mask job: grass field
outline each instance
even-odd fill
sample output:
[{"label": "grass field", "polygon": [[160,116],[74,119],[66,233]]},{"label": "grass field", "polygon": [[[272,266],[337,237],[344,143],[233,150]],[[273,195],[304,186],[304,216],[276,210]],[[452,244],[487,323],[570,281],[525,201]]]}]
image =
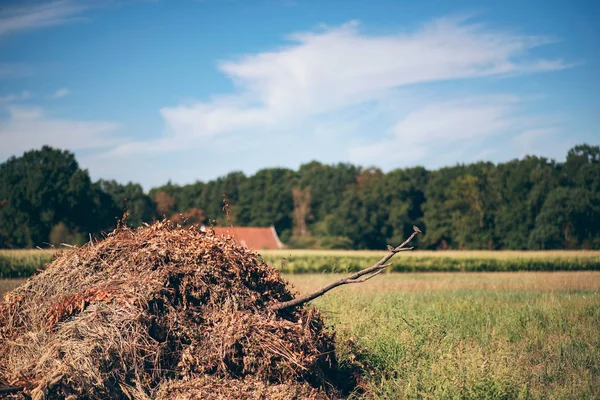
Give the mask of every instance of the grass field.
[{"label": "grass field", "polygon": [[[426,251],[415,251],[398,254],[393,260],[392,272],[429,272],[542,271],[600,270],[600,251]],[[302,250],[278,250],[274,251],[259,251],[266,262],[274,266],[284,273],[346,272],[359,270],[371,265],[382,257],[384,251],[324,251]],[[0,278],[14,278],[31,276],[53,259],[54,250],[39,250],[0,250]]]},{"label": "grass field", "polygon": [[[359,285],[347,285],[328,293],[314,302],[338,332],[340,358],[348,358],[346,341],[351,340],[363,350],[358,359],[366,375],[367,397],[383,399],[417,398],[438,399],[451,398],[474,399],[600,398],[600,271],[579,272],[445,273],[386,274]],[[330,274],[285,275],[300,292],[309,292],[338,277]],[[12,288],[23,280],[0,280],[0,292]]]},{"label": "grass field", "polygon": [[[458,273],[388,274],[359,285],[349,285],[327,294],[315,302],[337,329],[340,343],[349,338],[365,350],[364,359],[369,397],[384,399],[413,398],[511,399],[516,398],[576,398],[587,399],[600,398],[600,272],[520,272],[516,273]],[[291,275],[287,278],[302,292],[308,292],[332,280],[335,276],[323,275]]]},{"label": "grass field", "polygon": [[2,298],[4,293],[5,293],[15,288],[21,284],[25,282],[25,280],[23,279],[0,279],[0,298]]},{"label": "grass field", "polygon": [[36,273],[39,269],[43,269],[47,263],[51,261],[56,250],[51,250],[28,249],[24,250],[0,250],[0,278],[18,278],[31,276]]},{"label": "grass field", "polygon": [[[400,253],[392,260],[393,264],[389,269],[394,272],[467,272],[500,271],[541,271],[600,270],[600,251],[416,251]],[[343,272],[356,271],[368,267],[380,259],[386,253],[382,251],[323,251],[301,250],[260,251],[266,262],[285,273]]]}]

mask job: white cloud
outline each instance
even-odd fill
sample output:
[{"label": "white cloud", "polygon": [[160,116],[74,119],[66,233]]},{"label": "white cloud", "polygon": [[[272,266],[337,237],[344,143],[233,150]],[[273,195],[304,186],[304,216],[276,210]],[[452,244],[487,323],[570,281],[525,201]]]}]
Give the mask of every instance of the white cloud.
[{"label": "white cloud", "polygon": [[438,19],[411,33],[392,35],[368,35],[361,33],[356,22],[318,32],[299,33],[289,36],[293,44],[275,51],[246,55],[235,61],[223,61],[219,67],[238,87],[237,93],[207,101],[161,108],[160,112],[165,121],[167,135],[156,145],[134,144],[123,151],[151,150],[184,148],[194,143],[203,143],[220,134],[261,129],[287,129],[297,123],[344,110],[350,107],[371,102],[385,102],[391,91],[410,85],[451,80],[561,69],[568,67],[560,60],[535,59],[528,56],[529,50],[550,42],[547,38],[491,31],[480,25],[469,24],[455,19]]},{"label": "white cloud", "polygon": [[[486,141],[504,137],[511,138],[527,129],[545,129],[548,121],[524,116],[521,107],[526,101],[514,95],[456,95],[451,89],[445,92],[447,100],[424,98],[421,85],[446,81],[503,77],[562,69],[571,67],[560,60],[534,58],[530,50],[551,42],[548,38],[497,31],[456,19],[438,19],[412,32],[382,35],[369,35],[360,31],[358,23],[351,22],[342,26],[291,35],[289,45],[270,51],[249,54],[219,64],[219,68],[235,85],[236,91],[225,95],[216,95],[205,101],[191,101],[161,108],[160,113],[165,123],[163,135],[158,138],[125,142],[103,153],[88,157],[83,161],[97,174],[131,179],[133,168],[121,168],[123,164],[153,166],[153,158],[165,159],[160,172],[146,178],[143,167],[136,176],[146,187],[161,183],[168,177],[178,182],[213,178],[234,169],[250,172],[266,166],[297,167],[300,163],[315,159],[325,162],[349,161],[386,167],[394,167],[420,163],[430,167],[469,160],[492,150]],[[440,155],[431,162],[434,152]]]},{"label": "white cloud", "polygon": [[[167,176],[179,181],[212,178],[233,169],[255,170],[260,167],[280,165],[291,166],[313,159],[326,162],[351,161],[366,164],[398,166],[423,162],[435,151],[439,156],[438,165],[455,162],[471,148],[474,154],[484,154],[489,148],[473,148],[484,141],[506,136],[511,139],[523,131],[547,129],[547,121],[524,116],[520,106],[526,101],[514,95],[457,95],[447,88],[444,95],[453,100],[427,99],[422,96],[423,84],[550,71],[570,67],[561,60],[536,58],[531,55],[533,49],[551,42],[548,38],[493,31],[484,26],[455,19],[438,19],[414,31],[399,34],[371,35],[361,32],[357,23],[291,35],[289,45],[274,50],[245,55],[219,64],[219,70],[235,83],[236,90],[229,94],[160,108],[165,125],[164,134],[157,139],[117,141],[111,134],[118,126],[107,122],[56,120],[45,117],[40,110],[12,110],[11,121],[0,126],[0,140],[11,139],[15,144],[5,152],[13,153],[48,143],[72,149],[107,147],[107,151],[82,157],[92,173],[128,180],[134,175],[146,186],[158,184]],[[165,159],[159,172],[150,177],[146,170],[156,165],[155,158]]]},{"label": "white cloud", "polygon": [[31,98],[32,97],[31,93],[27,91],[24,91],[19,94],[11,94],[3,96],[0,97],[0,103],[4,103],[20,101],[26,100]]},{"label": "white cloud", "polygon": [[15,78],[19,78],[27,76],[33,74],[33,68],[28,65],[20,63],[0,63],[0,79]]},{"label": "white cloud", "polygon": [[88,9],[93,2],[86,2],[67,0],[59,0],[61,1],[42,2],[38,2],[24,6],[17,6],[0,10],[0,36],[6,35],[11,33],[64,24],[80,20],[79,14]]},{"label": "white cloud", "polygon": [[524,153],[531,152],[536,143],[541,139],[557,132],[556,128],[544,128],[542,129],[528,129],[522,132],[516,137],[514,139],[515,144],[521,149]]},{"label": "white cloud", "polygon": [[493,97],[469,99],[442,103],[431,104],[411,112],[408,116],[399,121],[393,128],[395,137],[403,142],[412,143],[427,143],[433,140],[465,140],[508,129],[514,123],[508,114],[509,109],[518,99],[512,96],[491,96]]},{"label": "white cloud", "polygon": [[349,151],[350,159],[354,162],[369,164],[409,165],[420,161],[431,152],[439,154],[438,166],[451,161],[444,156],[451,152],[453,159],[474,145],[498,135],[513,135],[529,126],[544,122],[531,118],[526,118],[519,115],[517,105],[522,101],[514,96],[487,96],[481,97],[429,104],[411,111],[393,126],[388,136],[378,141],[353,147]]},{"label": "white cloud", "polygon": [[[512,146],[517,152],[514,156],[522,157],[533,154],[540,155],[558,160],[563,160],[566,155],[566,150],[571,148],[583,142],[582,137],[588,136],[592,137],[596,136],[590,132],[587,136],[584,132],[580,132],[568,134],[564,134],[565,130],[562,121],[558,120],[549,127],[526,129],[521,132],[512,139]],[[560,142],[560,146],[555,145]]]},{"label": "white cloud", "polygon": [[66,88],[62,88],[58,90],[51,96],[55,99],[62,98],[70,94],[70,91]]},{"label": "white cloud", "polygon": [[10,106],[6,108],[8,112],[8,119],[0,122],[0,159],[4,159],[11,155],[18,154],[33,148],[39,148],[44,145],[49,145],[61,148],[73,150],[106,148],[120,144],[122,141],[114,135],[118,128],[117,124],[104,121],[92,121],[61,119],[56,119],[45,116],[43,110],[38,107]]}]

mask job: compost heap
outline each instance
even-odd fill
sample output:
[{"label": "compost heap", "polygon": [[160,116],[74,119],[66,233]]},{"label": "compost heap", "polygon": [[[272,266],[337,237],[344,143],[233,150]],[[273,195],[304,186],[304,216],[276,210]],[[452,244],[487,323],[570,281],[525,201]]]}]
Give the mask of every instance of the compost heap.
[{"label": "compost heap", "polygon": [[200,399],[233,398],[289,399],[294,398],[334,398],[340,395],[334,384],[337,374],[333,332],[327,331],[317,310],[298,307],[277,312],[270,310],[269,305],[292,299],[294,295],[276,269],[265,264],[257,254],[235,243],[233,239],[216,236],[212,231],[204,232],[196,227],[182,228],[163,220],[134,230],[121,226],[101,241],[63,252],[41,273],[31,278],[22,286],[7,294],[0,306],[0,383],[25,386],[19,397],[39,399],[67,398]]}]

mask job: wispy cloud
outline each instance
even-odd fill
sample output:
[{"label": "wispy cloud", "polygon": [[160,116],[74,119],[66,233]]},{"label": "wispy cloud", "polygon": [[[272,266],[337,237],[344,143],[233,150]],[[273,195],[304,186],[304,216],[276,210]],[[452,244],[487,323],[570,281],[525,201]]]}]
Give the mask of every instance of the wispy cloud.
[{"label": "wispy cloud", "polygon": [[70,94],[70,91],[66,88],[62,88],[58,90],[52,95],[52,98],[57,99],[65,97]]},{"label": "wispy cloud", "polygon": [[[236,85],[233,92],[214,96],[208,99],[166,106],[159,110],[166,128],[159,138],[117,141],[112,134],[118,126],[107,122],[54,120],[39,114],[13,114],[8,123],[0,126],[0,139],[20,138],[9,152],[33,147],[42,142],[73,149],[107,146],[107,150],[86,158],[86,164],[114,178],[127,171],[129,180],[135,165],[154,165],[156,157],[165,158],[164,167],[153,179],[174,178],[183,179],[210,178],[215,176],[198,177],[199,165],[204,165],[214,174],[226,173],[231,169],[253,170],[268,164],[291,166],[314,158],[327,162],[345,160],[359,163],[394,166],[422,163],[435,152],[440,155],[438,164],[457,161],[463,151],[486,141],[506,136],[510,139],[527,131],[548,129],[547,120],[524,115],[521,106],[527,102],[515,94],[458,94],[451,89],[445,92],[445,99],[421,97],[423,86],[442,82],[474,80],[553,71],[571,67],[560,59],[541,59],[533,56],[533,49],[553,42],[549,38],[489,29],[484,25],[458,19],[447,18],[434,20],[413,31],[398,34],[372,35],[362,32],[357,22],[289,35],[289,45],[269,51],[247,54],[236,59],[219,62],[218,69]],[[142,167],[137,178],[147,185],[150,179]],[[487,146],[479,146],[472,154],[483,154]],[[196,156],[201,147],[204,157]],[[225,157],[229,162],[217,165]],[[36,132],[51,132],[44,136]]]},{"label": "wispy cloud", "polygon": [[0,123],[0,159],[4,159],[13,154],[19,154],[27,150],[45,145],[50,145],[71,150],[92,149],[98,149],[116,146],[122,142],[115,134],[119,127],[116,123],[104,121],[95,121],[60,119],[47,117],[41,108],[37,107],[19,106],[12,105],[5,108],[9,117]]},{"label": "wispy cloud", "polygon": [[[522,157],[528,155],[535,154],[559,160],[563,160],[566,155],[566,150],[582,143],[580,138],[582,133],[585,135],[585,132],[565,134],[565,130],[560,120],[556,123],[551,126],[524,130],[514,137],[510,144],[516,152],[514,156]],[[598,137],[598,135],[588,131],[588,137]],[[560,146],[555,145],[560,142]]]},{"label": "wispy cloud", "polygon": [[33,72],[32,68],[27,65],[16,63],[0,63],[0,79],[5,78],[5,79],[16,78],[27,76],[32,74]]},{"label": "wispy cloud", "polygon": [[66,24],[81,20],[81,15],[85,10],[89,9],[94,2],[73,1],[69,0],[58,0],[60,1],[42,2],[36,2],[18,6],[8,7],[0,10],[0,36],[6,35],[16,32],[36,29],[46,27]]},{"label": "wispy cloud", "polygon": [[525,154],[532,151],[534,147],[540,140],[553,134],[557,133],[557,128],[542,128],[540,129],[529,129],[525,130],[518,135],[514,139],[514,143],[522,150],[523,154]]},{"label": "wispy cloud", "polygon": [[24,91],[19,94],[9,94],[4,96],[0,96],[0,103],[4,103],[22,101],[30,99],[32,95],[29,91]]},{"label": "wispy cloud", "polygon": [[488,30],[482,25],[472,24],[456,19],[438,19],[411,33],[394,35],[367,35],[360,32],[358,23],[354,22],[317,32],[298,33],[289,37],[293,44],[275,51],[246,55],[235,61],[223,61],[219,67],[239,88],[238,93],[216,97],[211,101],[165,107],[160,110],[166,125],[167,136],[154,148],[161,149],[188,145],[195,141],[203,141],[224,133],[261,128],[286,128],[300,120],[304,121],[360,104],[384,101],[392,91],[415,84],[562,69],[568,66],[561,61],[532,58],[528,53],[531,49],[552,42],[544,37],[528,36]]},{"label": "wispy cloud", "polygon": [[[458,159],[467,160],[480,158],[482,153],[479,149],[478,156],[471,157],[466,154],[477,146],[492,138],[500,136],[505,138],[528,134],[525,132],[544,131],[546,129],[532,128],[550,123],[542,118],[536,118],[519,114],[519,107],[524,101],[516,96],[507,95],[501,96],[496,95],[471,98],[429,104],[411,111],[391,128],[388,135],[379,140],[350,148],[349,153],[350,159],[355,162],[383,166],[414,164],[421,161],[431,153],[436,154],[437,160],[431,160],[430,165],[443,165]],[[489,149],[482,151],[489,154]]]}]

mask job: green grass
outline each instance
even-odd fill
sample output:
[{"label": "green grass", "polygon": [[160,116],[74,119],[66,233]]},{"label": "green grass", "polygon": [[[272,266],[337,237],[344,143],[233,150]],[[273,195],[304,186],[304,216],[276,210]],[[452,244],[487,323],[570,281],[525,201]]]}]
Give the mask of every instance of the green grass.
[{"label": "green grass", "polygon": [[[557,271],[600,270],[600,251],[415,251],[398,254],[393,260],[391,272],[456,272],[511,271]],[[332,251],[288,250],[266,251],[259,251],[267,263],[274,266],[284,273],[350,272],[366,268],[380,259],[386,252],[378,251]],[[0,250],[0,278],[29,277],[51,261],[54,250]]]},{"label": "green grass", "polygon": [[[393,265],[389,268],[393,272],[446,272],[545,271],[594,270],[600,270],[600,251],[550,251],[544,252],[510,251],[414,251],[398,254],[393,260]],[[378,261],[386,253],[379,251],[321,251],[299,250],[261,251],[265,261],[285,273],[345,272],[356,271],[367,267]]]},{"label": "green grass", "polygon": [[[352,339],[365,353],[360,359],[364,366],[368,397],[387,399],[406,398],[459,399],[600,398],[600,272],[543,273],[524,273],[388,274],[359,285],[349,285],[331,292],[314,302],[337,329],[339,343]],[[304,293],[336,278],[329,275],[289,275],[288,279]],[[348,355],[341,344],[340,355],[342,359]]]},{"label": "green grass", "polygon": [[[337,332],[339,358],[346,364],[354,354],[364,376],[365,394],[357,397],[384,399],[600,399],[600,271],[578,272],[451,273],[385,274],[362,284],[342,286],[314,301]],[[307,293],[339,277],[331,274],[285,275],[301,293]],[[23,281],[19,280],[0,280],[0,295]],[[360,352],[349,350],[348,341],[353,341]]]},{"label": "green grass", "polygon": [[19,278],[28,277],[36,273],[39,269],[43,269],[47,263],[51,262],[54,254],[56,250],[46,250],[32,249],[30,250],[0,250],[0,278]]}]

